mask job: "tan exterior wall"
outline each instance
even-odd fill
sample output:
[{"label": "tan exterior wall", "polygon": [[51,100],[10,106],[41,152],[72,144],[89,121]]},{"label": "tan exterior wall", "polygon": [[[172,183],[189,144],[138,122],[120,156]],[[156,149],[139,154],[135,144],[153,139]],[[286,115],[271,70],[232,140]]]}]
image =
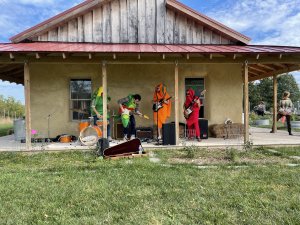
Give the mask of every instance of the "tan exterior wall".
[{"label": "tan exterior wall", "polygon": [[[53,64],[51,65],[30,65],[31,81],[31,91],[32,129],[36,129],[42,137],[47,137],[47,115],[51,114],[50,123],[50,136],[54,137],[60,134],[67,134],[78,135],[78,121],[71,121],[69,108],[70,103],[69,84],[71,79],[91,79],[94,91],[102,82],[101,73],[101,65],[71,65]],[[185,121],[181,111],[185,96],[185,78],[200,77],[204,77],[207,91],[205,105],[205,117],[209,120],[209,124],[223,123],[226,118],[230,118],[235,122],[241,122],[242,118],[242,78],[240,65],[217,64],[205,65],[200,64],[198,65],[180,65],[179,75],[180,119],[181,123]],[[174,96],[174,65],[107,65],[108,83],[108,93],[112,98],[111,104],[111,109],[118,112],[117,100],[128,95],[138,93],[142,95],[141,112],[150,116],[150,120],[146,120],[136,117],[137,121],[137,126],[153,126],[152,104],[153,92],[155,85],[161,82],[167,84],[169,95]],[[173,106],[172,115],[168,122],[174,121],[174,98],[172,102]]]}]

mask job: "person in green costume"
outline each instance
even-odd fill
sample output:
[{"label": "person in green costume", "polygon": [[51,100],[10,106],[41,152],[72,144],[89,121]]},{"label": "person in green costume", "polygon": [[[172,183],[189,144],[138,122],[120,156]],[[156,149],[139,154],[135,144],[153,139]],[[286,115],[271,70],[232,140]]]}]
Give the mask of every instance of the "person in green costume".
[{"label": "person in green costume", "polygon": [[138,93],[133,95],[131,94],[126,97],[118,100],[119,107],[123,126],[123,132],[124,136],[123,140],[126,141],[128,140],[128,135],[130,131],[130,140],[134,139],[136,134],[136,124],[134,116],[134,114],[136,114],[140,116],[144,115],[139,111],[139,102],[141,101],[141,97]]},{"label": "person in green costume", "polygon": [[[100,87],[99,89],[95,91],[92,97],[91,112],[91,113],[94,118],[94,124],[96,127],[97,123],[97,120],[99,120],[103,119],[103,87]],[[110,127],[109,121],[110,117],[109,108],[108,106],[107,114],[107,118],[108,122],[107,127],[107,132],[108,140],[111,141],[112,141]],[[108,103],[111,99],[108,95],[107,100]]]}]

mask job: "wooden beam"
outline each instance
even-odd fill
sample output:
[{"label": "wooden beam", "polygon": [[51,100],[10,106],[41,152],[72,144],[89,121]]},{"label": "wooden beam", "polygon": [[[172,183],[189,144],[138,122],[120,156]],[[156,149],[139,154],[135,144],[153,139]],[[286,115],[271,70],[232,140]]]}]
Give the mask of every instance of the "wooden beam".
[{"label": "wooden beam", "polygon": [[4,81],[12,82],[13,84],[13,82],[17,84],[24,84],[24,79],[22,78],[8,76],[0,74],[0,79]]},{"label": "wooden beam", "polygon": [[24,68],[17,68],[19,69],[15,69],[11,71],[7,72],[7,75],[13,77],[16,75],[24,74]]},{"label": "wooden beam", "polygon": [[93,56],[92,57],[92,53],[89,53],[88,56],[89,60],[91,60]]},{"label": "wooden beam", "polygon": [[233,60],[235,60],[237,56],[235,53],[233,56]]},{"label": "wooden beam", "polygon": [[102,78],[103,96],[103,138],[107,138],[107,74],[106,63],[104,60],[102,63]]},{"label": "wooden beam", "polygon": [[248,84],[248,64],[249,63],[245,62],[244,67],[244,144],[247,144],[249,141],[249,101]]},{"label": "wooden beam", "polygon": [[176,145],[179,145],[179,72],[178,61],[175,61],[175,79],[174,77],[175,85],[174,89],[175,91],[175,131],[176,139],[175,137],[176,143]]},{"label": "wooden beam", "polygon": [[264,73],[267,73],[268,71],[262,69],[257,67],[257,65],[249,65],[248,67],[252,69],[250,70],[253,70]]},{"label": "wooden beam", "polygon": [[300,69],[300,66],[298,65],[295,65],[288,67],[285,69],[283,69],[279,70],[266,73],[259,76],[254,79],[249,79],[249,81],[252,81],[261,79],[272,76],[290,72],[295,71]]},{"label": "wooden beam", "polygon": [[141,54],[138,54],[138,60],[142,59],[141,58]]},{"label": "wooden beam", "polygon": [[0,68],[0,73],[8,73],[17,69],[21,69],[23,70],[24,68],[25,67],[20,65],[14,64],[10,65],[8,65],[5,67]]},{"label": "wooden beam", "polygon": [[275,74],[273,77],[273,121],[272,132],[275,133],[277,132],[277,103],[278,99],[277,94],[278,87],[277,82],[277,77]]},{"label": "wooden beam", "polygon": [[256,59],[258,60],[260,57],[259,53],[258,55],[257,53]]},{"label": "wooden beam", "polygon": [[211,59],[208,57],[190,57],[189,61],[185,58],[179,58],[177,56],[170,54],[170,57],[166,57],[166,59],[162,61],[161,54],[152,55],[148,55],[141,61],[136,61],[136,54],[118,55],[118,60],[112,60],[110,55],[102,55],[94,56],[91,60],[84,56],[78,56],[70,55],[67,59],[63,60],[60,52],[60,56],[54,56],[49,55],[38,60],[30,55],[23,55],[21,54],[15,55],[15,61],[10,60],[8,56],[0,56],[0,64],[23,64],[25,60],[29,60],[30,64],[35,63],[54,63],[58,64],[62,62],[68,64],[98,64],[103,60],[107,61],[107,64],[152,64],[163,63],[174,64],[174,59],[178,60],[179,64],[239,64],[244,63],[245,60],[249,60],[248,61],[249,66],[254,65],[258,63],[265,64],[272,64],[276,63],[289,64],[295,64],[299,65],[299,58],[295,56],[291,57],[286,56],[281,60],[276,57],[272,56],[268,57],[262,57],[258,60],[250,56],[246,57],[246,56],[237,57],[234,61],[231,57],[214,57]]},{"label": "wooden beam", "polygon": [[162,57],[163,60],[165,60],[165,54],[163,54]]},{"label": "wooden beam", "polygon": [[113,54],[113,59],[116,60],[117,59],[117,55],[115,54]]},{"label": "wooden beam", "polygon": [[[249,74],[252,74],[256,76],[260,76],[261,74],[254,72],[249,70],[249,72],[248,70]],[[250,67],[249,68],[250,70]]]},{"label": "wooden beam", "polygon": [[273,64],[276,65],[278,67],[283,68],[281,69],[286,69],[288,67],[283,64],[277,63]]},{"label": "wooden beam", "polygon": [[272,71],[276,71],[277,70],[273,67],[263,64],[256,64],[260,67],[262,67]]},{"label": "wooden beam", "polygon": [[29,64],[26,62],[24,65],[24,81],[25,99],[25,110],[26,132],[26,150],[29,151],[32,149],[31,140],[31,107],[30,88],[30,75]]},{"label": "wooden beam", "polygon": [[189,60],[190,59],[190,55],[188,54],[186,54],[186,59]]}]

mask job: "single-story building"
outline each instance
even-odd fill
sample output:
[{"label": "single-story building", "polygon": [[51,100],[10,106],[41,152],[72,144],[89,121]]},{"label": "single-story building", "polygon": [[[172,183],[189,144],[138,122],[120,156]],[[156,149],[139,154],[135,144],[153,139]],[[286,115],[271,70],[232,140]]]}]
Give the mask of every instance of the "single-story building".
[{"label": "single-story building", "polygon": [[[184,102],[186,89],[192,87],[198,91],[206,89],[206,94],[202,97],[204,105],[200,115],[208,120],[210,124],[221,124],[228,118],[237,123],[245,122],[245,142],[249,139],[248,114],[248,82],[267,77],[274,76],[274,93],[276,92],[276,75],[300,69],[300,47],[267,46],[249,45],[250,38],[190,8],[175,0],[87,0],[82,3],[11,38],[11,43],[0,43],[0,79],[25,85],[26,121],[26,133],[27,147],[30,148],[30,129],[36,129],[42,137],[53,137],[65,133],[78,136],[78,124],[81,119],[88,117],[91,94],[100,86],[104,86],[104,101],[107,95],[111,96],[110,106],[113,112],[118,113],[117,100],[131,93],[139,93],[142,97],[141,111],[150,116],[150,120],[137,119],[138,126],[153,126],[152,99],[155,85],[162,82],[166,85],[173,101],[172,115],[169,121],[175,121],[177,143],[179,137],[179,122],[185,122],[182,106]],[[105,100],[103,109],[105,113],[107,104]],[[242,122],[242,113],[246,113]],[[107,131],[104,125],[104,137]],[[278,99],[275,93],[274,102]]]}]

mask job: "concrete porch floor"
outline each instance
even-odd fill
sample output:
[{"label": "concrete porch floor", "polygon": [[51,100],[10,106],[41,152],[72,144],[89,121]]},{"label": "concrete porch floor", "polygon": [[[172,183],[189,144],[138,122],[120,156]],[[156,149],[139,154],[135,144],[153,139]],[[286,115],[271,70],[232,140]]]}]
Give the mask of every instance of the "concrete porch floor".
[{"label": "concrete porch floor", "polygon": [[[293,132],[294,136],[290,136],[286,130],[280,130],[275,134],[270,133],[270,129],[250,127],[250,142],[252,142],[254,146],[269,146],[300,145],[300,132]],[[222,148],[227,147],[234,147],[243,146],[243,137],[241,136],[235,139],[211,138],[201,141],[203,142],[192,141],[188,141],[181,139],[179,145],[175,146],[169,146],[155,145],[155,143],[150,143],[142,142],[142,146],[147,150],[154,149],[168,149],[181,148],[185,146],[196,146],[205,148],[210,147],[218,147]],[[95,149],[95,146],[84,146],[77,142],[70,143],[33,143],[33,151],[53,151],[76,150],[90,150]],[[0,137],[0,152],[14,152],[25,151],[25,144],[18,141],[14,141],[14,135],[9,135],[11,136]],[[110,143],[112,147],[123,142],[121,141],[114,141]]]}]

